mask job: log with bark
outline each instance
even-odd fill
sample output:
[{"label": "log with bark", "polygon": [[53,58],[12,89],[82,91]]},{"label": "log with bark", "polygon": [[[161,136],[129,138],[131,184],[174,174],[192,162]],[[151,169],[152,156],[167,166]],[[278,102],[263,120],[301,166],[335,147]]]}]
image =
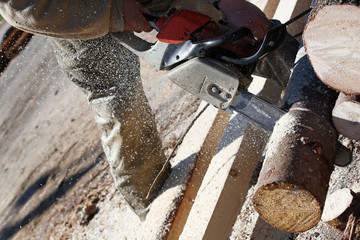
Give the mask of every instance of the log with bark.
[{"label": "log with bark", "polygon": [[340,93],[335,106],[332,113],[332,118],[334,125],[339,133],[351,139],[358,140],[360,139],[360,96],[351,95],[347,95]]},{"label": "log with bark", "polygon": [[347,94],[360,95],[360,49],[359,45],[360,39],[360,24],[359,26],[360,13],[359,0],[317,0],[309,17],[303,33],[303,39],[305,47],[311,63],[318,77],[326,84],[334,89]]},{"label": "log with bark", "polygon": [[290,232],[300,232],[305,231],[316,225],[320,220],[327,192],[330,176],[333,170],[333,164],[335,159],[336,139],[336,132],[331,123],[331,112],[338,94],[324,85],[316,76],[302,48],[298,55],[299,60],[295,67],[284,97],[284,106],[287,108],[291,106],[290,110],[277,123],[268,144],[264,162],[258,181],[253,199],[254,207],[263,219],[279,230]]}]

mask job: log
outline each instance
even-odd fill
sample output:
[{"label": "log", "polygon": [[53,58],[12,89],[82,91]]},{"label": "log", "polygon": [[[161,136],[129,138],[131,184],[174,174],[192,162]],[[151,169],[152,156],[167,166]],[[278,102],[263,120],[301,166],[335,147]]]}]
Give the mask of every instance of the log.
[{"label": "log", "polygon": [[344,188],[345,189],[340,189],[334,192],[328,196],[325,203],[324,210],[322,215],[321,220],[327,223],[333,227],[341,231],[344,231],[350,216],[354,212],[356,208],[360,203],[360,195],[354,192],[350,189]]},{"label": "log", "polygon": [[360,50],[359,46],[360,38],[360,28],[359,24],[360,14],[359,0],[318,0],[309,16],[303,35],[304,44],[311,63],[318,77],[326,84],[334,89],[347,94],[360,95],[360,70],[359,66],[360,58]]},{"label": "log", "polygon": [[298,53],[298,61],[295,67],[284,97],[284,107],[291,107],[288,113],[279,120],[275,127],[268,144],[262,169],[258,181],[253,199],[254,207],[262,218],[275,228],[288,232],[300,232],[305,231],[316,225],[320,220],[327,192],[330,176],[333,170],[333,165],[335,158],[336,132],[331,123],[331,111],[337,98],[337,93],[324,85],[316,76],[303,50]]},{"label": "log", "polygon": [[358,140],[360,139],[360,105],[359,96],[351,95],[347,95],[340,93],[335,106],[332,113],[332,117],[333,123],[338,132],[347,137],[351,139]]}]

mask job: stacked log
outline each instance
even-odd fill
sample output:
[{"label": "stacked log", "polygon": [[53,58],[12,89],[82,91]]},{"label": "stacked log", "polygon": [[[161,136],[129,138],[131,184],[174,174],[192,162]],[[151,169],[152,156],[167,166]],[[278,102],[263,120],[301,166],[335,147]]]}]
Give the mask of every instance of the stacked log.
[{"label": "stacked log", "polygon": [[[351,122],[359,121],[358,100],[356,96],[360,94],[360,50],[358,46],[360,39],[360,28],[358,22],[360,18],[359,0],[318,0],[309,16],[303,37],[307,57],[303,48],[298,55],[299,60],[292,75],[285,97],[284,106],[290,108],[289,112],[279,120],[270,139],[264,162],[257,185],[257,189],[253,199],[254,207],[269,224],[281,230],[289,232],[300,232],[305,231],[316,225],[320,221],[324,205],[329,181],[335,159],[336,139],[336,132],[331,123],[333,118],[333,109],[337,97],[337,93],[323,85],[321,81],[331,88],[349,95],[354,95],[350,98],[341,96],[334,111],[336,117],[340,115],[335,112],[343,111],[343,106],[350,111],[357,113]],[[358,133],[354,132],[352,138],[359,137]],[[346,130],[354,131],[352,127],[346,126]],[[349,110],[349,102],[354,104]]]},{"label": "stacked log", "polygon": [[356,140],[360,140],[360,101],[359,103],[360,96],[351,95],[347,95],[340,93],[335,106],[332,113],[332,120],[338,132],[347,137]]},{"label": "stacked log", "polygon": [[360,27],[359,23],[360,15],[360,0],[317,0],[310,15],[304,30],[303,38],[306,51],[316,74],[323,82],[332,88],[344,93],[352,95],[360,95],[360,70],[359,66],[360,58],[360,50],[359,46],[360,38]]}]

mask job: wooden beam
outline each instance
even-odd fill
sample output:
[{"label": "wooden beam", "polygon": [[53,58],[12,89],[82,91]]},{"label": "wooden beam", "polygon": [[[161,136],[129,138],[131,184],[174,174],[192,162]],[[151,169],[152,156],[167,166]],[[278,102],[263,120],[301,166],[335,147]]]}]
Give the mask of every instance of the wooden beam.
[{"label": "wooden beam", "polygon": [[231,233],[232,228],[238,214],[245,200],[249,186],[249,183],[253,175],[254,170],[262,154],[264,148],[269,137],[269,134],[265,132],[254,124],[248,124],[238,151],[232,165],[214,210],[212,214],[205,232],[202,238],[208,240],[228,239]]},{"label": "wooden beam", "polygon": [[[240,115],[234,114],[227,126],[224,134],[216,149],[215,154],[212,159],[197,195],[183,231],[179,239],[205,239],[204,235],[208,228],[209,222],[213,213],[216,209],[217,202],[222,190],[228,186],[224,185],[228,176],[232,165],[242,144],[248,123],[244,117]],[[227,201],[232,201],[230,197]],[[197,236],[193,236],[195,232]],[[246,188],[245,193],[246,195],[247,190]]]},{"label": "wooden beam", "polygon": [[269,0],[249,0],[249,2],[250,2],[258,7],[263,11],[266,5]]},{"label": "wooden beam", "polygon": [[181,202],[176,212],[173,224],[171,226],[170,230],[168,234],[167,239],[172,240],[177,240],[180,236],[187,221],[190,212],[197,194],[210,164],[210,162],[220,141],[230,117],[230,114],[222,111],[219,111],[199,153],[197,157],[193,171],[188,183]]},{"label": "wooden beam", "polygon": [[[193,171],[194,165],[202,149],[204,144],[206,145],[209,133],[213,133],[213,125],[220,120],[215,120],[218,115],[218,110],[210,105],[194,124],[183,140],[182,144],[178,148],[176,156],[171,160],[172,168],[172,172],[165,184],[162,191],[152,204],[146,220],[142,225],[141,233],[139,233],[139,239],[155,240],[166,239],[170,230],[178,228],[177,223],[174,223],[175,219],[178,221],[176,213],[179,213],[179,206],[188,203],[186,199],[183,204],[181,200],[185,199],[184,194],[190,178]],[[206,103],[202,102],[198,111],[202,109]]]},{"label": "wooden beam", "polygon": [[278,6],[280,2],[280,0],[269,0],[266,5],[264,9],[263,10],[263,11],[269,19],[275,18],[274,17],[274,15]]},{"label": "wooden beam", "polygon": [[[275,19],[277,19],[284,23],[295,16],[299,14],[307,9],[311,6],[312,0],[280,0],[279,4],[273,17]],[[306,16],[304,16],[295,22],[291,24],[287,27],[288,32],[292,35],[302,32],[303,29],[305,24]]]}]

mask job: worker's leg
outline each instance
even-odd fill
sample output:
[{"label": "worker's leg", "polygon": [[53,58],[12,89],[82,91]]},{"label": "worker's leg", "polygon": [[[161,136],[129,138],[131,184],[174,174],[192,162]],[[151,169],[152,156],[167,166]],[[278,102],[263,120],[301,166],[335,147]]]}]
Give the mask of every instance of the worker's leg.
[{"label": "worker's leg", "polygon": [[100,38],[91,40],[64,40],[54,39],[57,56],[60,65],[72,80],[87,93],[88,100],[95,114],[96,121],[102,132],[102,142],[116,185],[124,197],[139,216],[145,216],[147,207],[158,192],[169,174],[170,167],[163,173],[147,200],[146,197],[151,185],[163,166],[165,159],[162,149],[162,145],[156,129],[154,118],[143,91],[140,79],[138,58],[120,45],[108,35]]}]

